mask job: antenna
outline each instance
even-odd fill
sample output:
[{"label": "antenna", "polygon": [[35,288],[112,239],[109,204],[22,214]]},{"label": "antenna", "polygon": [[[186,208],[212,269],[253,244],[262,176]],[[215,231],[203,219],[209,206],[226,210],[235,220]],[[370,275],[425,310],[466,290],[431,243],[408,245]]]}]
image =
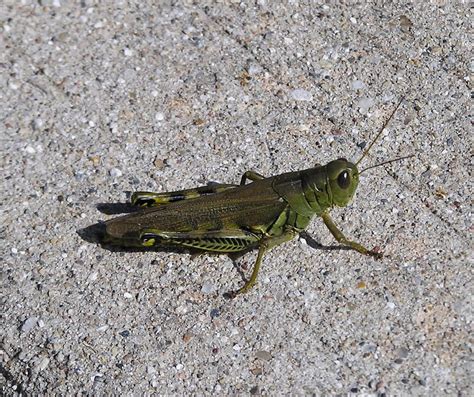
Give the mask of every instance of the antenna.
[{"label": "antenna", "polygon": [[414,154],[410,154],[412,155],[409,155],[397,158],[390,160],[374,165],[368,167],[364,169],[358,173],[359,175],[364,172],[370,169],[384,165],[395,162],[399,161],[416,156]]},{"label": "antenna", "polygon": [[[369,152],[372,147],[378,139],[392,118],[400,106],[402,102],[404,99],[403,95],[393,111],[389,117],[384,123],[382,127],[376,136],[372,141],[369,146],[363,153],[361,157],[359,159],[355,164],[356,168],[361,161]],[[380,165],[384,164],[383,162],[382,164],[378,164]]]}]

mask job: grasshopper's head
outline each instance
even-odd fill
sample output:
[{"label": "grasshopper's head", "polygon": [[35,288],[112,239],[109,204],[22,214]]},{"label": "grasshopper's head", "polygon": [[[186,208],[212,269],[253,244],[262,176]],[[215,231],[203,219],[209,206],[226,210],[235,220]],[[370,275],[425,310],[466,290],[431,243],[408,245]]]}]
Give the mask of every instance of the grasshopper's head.
[{"label": "grasshopper's head", "polygon": [[393,111],[381,128],[376,136],[365,150],[355,164],[350,162],[343,158],[338,159],[331,162],[326,165],[328,189],[331,193],[331,205],[346,206],[352,198],[358,186],[360,174],[367,170],[397,161],[412,157],[413,155],[406,156],[387,161],[365,168],[359,172],[357,166],[365,157],[379,138],[387,125],[392,118],[396,111],[403,101],[403,96]]},{"label": "grasshopper's head", "polygon": [[359,183],[359,173],[356,165],[342,158],[330,162],[326,166],[327,174],[327,178],[330,190],[332,194],[332,200],[333,204],[342,207],[347,205],[351,200],[356,190]]}]

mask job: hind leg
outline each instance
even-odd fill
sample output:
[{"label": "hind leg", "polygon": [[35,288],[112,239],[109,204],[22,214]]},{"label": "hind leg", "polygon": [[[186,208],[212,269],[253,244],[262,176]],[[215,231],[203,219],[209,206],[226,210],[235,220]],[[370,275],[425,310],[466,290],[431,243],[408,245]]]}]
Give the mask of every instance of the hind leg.
[{"label": "hind leg", "polygon": [[159,193],[142,191],[134,192],[131,197],[131,204],[136,206],[145,207],[153,207],[167,204],[173,202],[211,195],[238,187],[238,185],[228,184],[214,184],[195,188],[177,191]]}]

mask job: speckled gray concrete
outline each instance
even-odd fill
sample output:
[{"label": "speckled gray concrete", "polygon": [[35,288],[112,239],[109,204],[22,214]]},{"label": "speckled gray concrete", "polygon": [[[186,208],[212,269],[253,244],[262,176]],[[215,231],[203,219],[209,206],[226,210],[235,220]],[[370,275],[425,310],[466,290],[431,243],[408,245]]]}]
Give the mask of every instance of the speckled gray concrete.
[{"label": "speckled gray concrete", "polygon": [[[353,394],[394,395],[472,395],[471,379],[472,275],[471,170],[472,129],[469,118],[472,82],[468,28],[471,11],[463,3],[427,2],[374,5],[309,5],[296,1],[283,5],[268,1],[223,3],[161,2],[111,2],[107,5],[85,0],[75,7],[60,1],[8,1],[0,6],[1,187],[2,316],[1,339],[2,393],[118,394],[317,395]],[[228,256],[190,258],[190,254],[112,252],[82,239],[77,231],[111,216],[98,212],[98,203],[126,202],[128,190],[170,190],[205,184],[210,181],[236,182],[247,168],[271,175],[323,163],[341,156],[357,160],[362,146],[374,136],[402,94],[407,97],[365,165],[415,152],[416,158],[365,173],[353,204],[332,214],[347,235],[371,247],[380,246],[386,255],[380,262],[346,250],[315,250],[300,239],[275,248],[266,256],[257,288],[247,295],[230,301],[221,295],[243,282]],[[317,218],[307,231],[325,246],[335,242]],[[251,266],[256,256],[252,252],[239,262]]]}]

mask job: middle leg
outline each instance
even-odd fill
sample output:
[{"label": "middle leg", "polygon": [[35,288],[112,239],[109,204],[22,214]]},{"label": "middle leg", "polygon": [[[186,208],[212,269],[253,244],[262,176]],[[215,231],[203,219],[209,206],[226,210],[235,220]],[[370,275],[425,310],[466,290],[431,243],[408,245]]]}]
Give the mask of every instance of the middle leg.
[{"label": "middle leg", "polygon": [[252,273],[250,277],[243,287],[229,295],[233,296],[233,297],[239,294],[248,292],[255,285],[257,281],[258,275],[263,258],[264,254],[269,250],[274,247],[288,241],[292,240],[298,233],[296,229],[291,228],[287,228],[284,233],[280,236],[274,237],[267,237],[261,240],[259,244],[259,249],[257,257]]}]

